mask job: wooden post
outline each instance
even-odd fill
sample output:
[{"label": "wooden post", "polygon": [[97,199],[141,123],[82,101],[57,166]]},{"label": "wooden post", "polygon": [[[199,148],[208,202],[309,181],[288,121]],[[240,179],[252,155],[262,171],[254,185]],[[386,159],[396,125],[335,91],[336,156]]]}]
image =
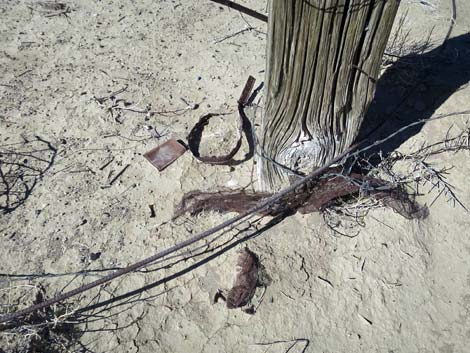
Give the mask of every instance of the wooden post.
[{"label": "wooden post", "polygon": [[310,171],[343,152],[356,138],[365,113],[373,97],[383,54],[399,4],[399,0],[271,0],[268,25],[268,35],[265,112],[262,120],[261,145],[263,158],[258,161],[258,169],[262,189],[275,190],[284,185],[291,170]]}]

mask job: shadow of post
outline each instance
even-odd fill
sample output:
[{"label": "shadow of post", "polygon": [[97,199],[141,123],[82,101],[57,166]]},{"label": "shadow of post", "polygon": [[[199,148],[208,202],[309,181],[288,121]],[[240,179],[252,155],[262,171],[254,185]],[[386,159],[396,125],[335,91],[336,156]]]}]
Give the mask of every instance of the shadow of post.
[{"label": "shadow of post", "polygon": [[[470,32],[463,35],[450,39],[443,45],[421,55],[409,55],[399,58],[384,74],[378,81],[375,96],[362,124],[357,140],[367,139],[372,142],[384,138],[400,128],[407,126],[420,120],[430,118],[439,107],[454,93],[470,81]],[[374,149],[370,153],[382,151],[385,155],[395,150],[407,140],[420,132],[424,123],[412,126]]]}]

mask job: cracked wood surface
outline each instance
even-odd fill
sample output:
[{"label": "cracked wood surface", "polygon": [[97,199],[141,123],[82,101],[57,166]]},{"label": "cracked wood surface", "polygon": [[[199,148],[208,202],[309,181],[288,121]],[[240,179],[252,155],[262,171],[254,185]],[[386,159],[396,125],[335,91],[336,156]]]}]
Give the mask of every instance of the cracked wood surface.
[{"label": "cracked wood surface", "polygon": [[[266,84],[266,104],[262,124],[262,147],[268,157],[291,169],[309,169],[320,166],[347,148],[357,136],[364,114],[372,100],[384,50],[399,4],[399,0],[273,0],[271,4],[268,30]],[[258,163],[262,189],[277,189],[287,181],[287,173],[265,158]]]}]

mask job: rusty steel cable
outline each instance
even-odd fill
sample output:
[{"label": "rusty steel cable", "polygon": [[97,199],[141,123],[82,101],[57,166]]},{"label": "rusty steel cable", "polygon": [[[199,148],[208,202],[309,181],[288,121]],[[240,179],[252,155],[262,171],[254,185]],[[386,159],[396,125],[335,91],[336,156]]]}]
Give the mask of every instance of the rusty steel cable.
[{"label": "rusty steel cable", "polygon": [[214,227],[196,235],[188,239],[129,266],[116,271],[99,279],[39,303],[18,311],[0,316],[0,323],[6,323],[63,301],[91,289],[99,286],[119,277],[143,268],[155,261],[175,252],[187,247],[231,225],[267,208],[271,205],[281,200],[285,196],[309,181],[319,176],[323,173],[332,165],[339,162],[358,146],[354,145],[341,154],[324,165],[303,178],[299,179],[288,187],[273,195],[263,200],[253,207],[243,213],[236,216]]}]

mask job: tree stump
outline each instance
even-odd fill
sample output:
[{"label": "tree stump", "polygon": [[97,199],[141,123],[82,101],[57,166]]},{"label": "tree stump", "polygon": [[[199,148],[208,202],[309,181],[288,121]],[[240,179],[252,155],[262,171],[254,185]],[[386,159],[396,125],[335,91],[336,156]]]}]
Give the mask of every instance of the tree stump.
[{"label": "tree stump", "polygon": [[310,171],[335,157],[348,148],[357,136],[362,121],[374,94],[383,54],[399,4],[399,0],[271,0],[268,27],[265,112],[262,119],[261,142],[260,146],[263,157],[258,161],[258,171],[262,190],[277,190],[286,184],[290,170]]}]

